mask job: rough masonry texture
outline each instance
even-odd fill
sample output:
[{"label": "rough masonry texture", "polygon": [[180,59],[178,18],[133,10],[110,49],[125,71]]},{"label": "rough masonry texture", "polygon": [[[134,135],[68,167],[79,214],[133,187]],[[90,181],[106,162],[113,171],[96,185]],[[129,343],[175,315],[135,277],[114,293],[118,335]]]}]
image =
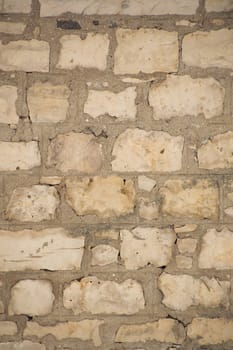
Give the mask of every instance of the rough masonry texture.
[{"label": "rough masonry texture", "polygon": [[0,350],[233,350],[233,68],[233,0],[0,0]]}]

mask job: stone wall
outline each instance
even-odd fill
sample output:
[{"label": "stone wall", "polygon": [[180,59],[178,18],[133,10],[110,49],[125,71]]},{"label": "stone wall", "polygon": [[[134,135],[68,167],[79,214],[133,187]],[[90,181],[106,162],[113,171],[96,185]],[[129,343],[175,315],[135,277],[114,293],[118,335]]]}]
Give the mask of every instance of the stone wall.
[{"label": "stone wall", "polygon": [[233,83],[233,1],[228,0],[0,0],[0,77],[0,350],[176,350],[233,350],[232,286],[233,252]]}]

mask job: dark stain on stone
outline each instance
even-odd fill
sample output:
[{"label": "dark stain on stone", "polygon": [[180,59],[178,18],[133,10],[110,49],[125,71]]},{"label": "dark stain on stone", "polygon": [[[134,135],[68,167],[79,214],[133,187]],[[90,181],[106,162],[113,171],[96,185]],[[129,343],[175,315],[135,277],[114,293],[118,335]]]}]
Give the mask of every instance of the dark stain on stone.
[{"label": "dark stain on stone", "polygon": [[79,22],[71,20],[57,20],[57,28],[68,30],[77,30],[81,29],[81,27],[79,23]]}]

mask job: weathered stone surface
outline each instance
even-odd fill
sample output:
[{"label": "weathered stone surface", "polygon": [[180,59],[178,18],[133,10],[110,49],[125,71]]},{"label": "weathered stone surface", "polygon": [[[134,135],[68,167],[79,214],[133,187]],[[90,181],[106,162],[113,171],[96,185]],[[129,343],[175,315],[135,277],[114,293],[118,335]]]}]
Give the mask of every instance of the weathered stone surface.
[{"label": "weathered stone surface", "polygon": [[223,109],[225,90],[218,81],[212,78],[196,78],[194,79],[187,75],[182,76],[170,75],[160,85],[154,84],[151,87],[149,93],[149,102],[151,107],[153,107],[153,116],[155,120],[164,119],[169,119],[174,117],[197,116],[201,114],[207,119],[221,115],[223,113]]},{"label": "weathered stone surface", "polygon": [[166,318],[168,319],[159,319],[158,321],[142,324],[134,324],[122,325],[118,330],[115,338],[115,342],[137,342],[158,341],[162,343],[173,343],[180,344],[184,341],[185,337],[185,331],[183,325],[177,321],[172,319]]},{"label": "weathered stone surface", "polygon": [[156,185],[156,181],[146,176],[142,175],[138,177],[138,188],[141,190],[150,192]]},{"label": "weathered stone surface", "polygon": [[206,10],[209,12],[225,12],[232,11],[233,9],[233,4],[232,0],[220,0],[222,1],[216,0],[206,0],[205,5]]},{"label": "weathered stone surface", "polygon": [[97,265],[102,266],[107,265],[113,263],[117,263],[118,259],[118,253],[119,253],[118,249],[114,248],[113,246],[105,244],[100,244],[91,249],[92,255],[91,265]]},{"label": "weathered stone surface", "polygon": [[121,243],[120,254],[123,261],[127,269],[137,269],[145,266],[149,264],[155,265],[156,267],[163,266],[167,265],[171,258],[173,245],[175,241],[176,237],[174,233],[171,229],[160,229],[153,227],[137,227],[131,231],[127,230],[120,230]]},{"label": "weathered stone surface", "polygon": [[164,296],[162,302],[165,305],[169,308],[176,310],[183,311],[187,310],[191,306],[195,306],[200,305],[207,308],[221,307],[229,307],[229,300],[228,295],[230,288],[230,281],[221,281],[214,278],[202,277],[199,279],[193,277],[189,275],[172,275],[167,273],[163,273],[159,278],[158,285]]},{"label": "weathered stone surface", "polygon": [[233,207],[229,207],[225,209],[224,212],[226,214],[231,217],[233,217]]},{"label": "weathered stone surface", "polygon": [[51,185],[59,185],[62,181],[62,177],[56,176],[42,176],[40,179],[40,184]]},{"label": "weathered stone surface", "polygon": [[91,214],[106,218],[130,214],[134,211],[135,197],[135,192],[134,185],[132,180],[124,180],[123,178],[116,176],[112,176],[104,177],[96,176],[92,178],[72,179],[66,180],[66,201],[75,211],[77,215],[86,215]]},{"label": "weathered stone surface", "polygon": [[105,90],[89,90],[87,100],[84,106],[84,112],[90,115],[91,117],[96,118],[100,116],[107,115],[117,118],[119,120],[125,120],[129,119],[132,120],[136,118],[137,109],[135,102],[137,94],[135,87],[128,87],[128,88],[118,93],[113,92]]},{"label": "weathered stone surface", "polygon": [[44,185],[36,185],[29,187],[20,187],[15,189],[12,194],[10,200],[8,204],[6,213],[7,219],[11,220],[26,221],[38,222],[44,220],[51,220],[55,218],[56,210],[59,204],[59,198],[57,190],[53,187]]},{"label": "weathered stone surface", "polygon": [[229,131],[228,132],[214,136],[210,138],[198,148],[198,157],[199,167],[204,169],[229,168],[233,168],[233,132]]},{"label": "weathered stone surface", "polygon": [[31,6],[32,0],[0,0],[0,13],[27,13],[31,12]]},{"label": "weathered stone surface", "polygon": [[143,218],[147,220],[151,220],[158,219],[159,215],[159,206],[157,202],[148,202],[142,199],[139,204],[139,208],[138,212],[140,217]]},{"label": "weathered stone surface", "polygon": [[176,256],[176,264],[179,269],[191,269],[192,267],[193,262],[191,257],[189,257],[182,255],[180,255],[180,254]]},{"label": "weathered stone surface", "polygon": [[41,158],[39,149],[38,142],[34,141],[26,142],[8,142],[0,141],[0,171],[5,171],[26,170],[31,169],[35,167],[40,166],[41,162]]},{"label": "weathered stone surface", "polygon": [[233,341],[233,323],[232,319],[216,318],[209,319],[207,318],[194,318],[187,328],[187,334],[189,338],[194,339],[198,343],[202,345],[210,345],[221,344],[229,341]]},{"label": "weathered stone surface", "polygon": [[[16,105],[15,105],[17,98],[17,87],[8,85],[2,85],[4,86],[0,86],[0,123],[13,124],[17,124],[18,122],[18,118],[16,110]],[[1,30],[1,25],[0,27],[0,32]]]},{"label": "weathered stone surface", "polygon": [[41,8],[41,17],[53,16],[57,16],[67,12],[84,15],[128,15],[132,16],[155,15],[173,14],[188,15],[194,14],[198,6],[198,0],[186,0],[178,1],[168,0],[165,2],[162,0],[136,0],[129,0],[126,2],[123,0],[107,0],[95,0],[94,2],[91,0],[68,0],[64,1],[60,0],[40,0]]},{"label": "weathered stone surface", "polygon": [[70,94],[70,91],[68,87],[64,85],[54,85],[50,83],[39,83],[39,82],[34,85],[28,89],[27,94],[27,101],[29,110],[30,118],[32,122],[43,122],[54,123],[66,120],[66,118],[69,105],[68,99]]},{"label": "weathered stone surface", "polygon": [[178,249],[180,253],[185,254],[185,253],[190,254],[194,253],[196,249],[197,244],[197,240],[195,239],[189,238],[186,238],[182,239],[178,239],[177,242]]},{"label": "weathered stone surface", "polygon": [[192,232],[196,230],[198,226],[197,224],[186,224],[181,226],[179,225],[175,225],[174,227],[174,231],[177,233],[185,233]]},{"label": "weathered stone surface", "polygon": [[90,173],[100,170],[103,161],[103,157],[102,146],[94,135],[81,133],[69,132],[71,133],[57,135],[49,144],[47,165],[51,167],[55,166],[59,170],[63,172],[75,171]]},{"label": "weathered stone surface", "polygon": [[4,305],[1,299],[0,301],[0,314],[4,313]]},{"label": "weathered stone surface", "polygon": [[114,74],[137,74],[141,72],[145,73],[162,72],[176,72],[178,68],[178,36],[176,32],[170,32],[162,30],[142,28],[137,30],[125,29],[117,29],[116,33],[117,45],[114,56]]},{"label": "weathered stone surface", "polygon": [[38,280],[26,279],[18,282],[12,287],[11,292],[11,296],[9,304],[8,311],[9,315],[17,315],[22,314],[30,316],[43,316],[48,314],[52,311],[54,299],[55,299],[52,289],[52,285],[49,281],[45,280]]},{"label": "weathered stone surface", "polygon": [[167,180],[164,185],[160,190],[160,194],[163,196],[161,210],[164,215],[170,215],[178,217],[196,217],[202,219],[206,218],[213,219],[217,217],[218,213],[218,189],[217,184],[209,180],[205,179],[199,179],[192,182],[191,180]]},{"label": "weathered stone surface", "polygon": [[27,322],[26,327],[23,334],[24,338],[30,336],[35,336],[39,338],[43,338],[47,335],[52,335],[58,340],[74,338],[80,339],[84,341],[91,340],[95,346],[101,346],[101,341],[99,333],[99,329],[100,325],[104,323],[102,320],[84,320],[77,322],[67,322],[59,323],[54,326],[42,326],[36,322]]},{"label": "weathered stone surface", "polygon": [[186,35],[183,40],[182,51],[182,58],[184,63],[189,66],[197,66],[202,68],[215,67],[224,68],[228,68],[233,69],[233,48],[232,44],[233,40],[233,30],[225,28],[225,29],[216,30],[207,32],[201,31],[196,32]]},{"label": "weathered stone surface", "polygon": [[111,229],[113,230],[109,230],[97,231],[95,234],[95,236],[98,238],[103,239],[118,240],[119,236],[119,231],[117,230],[115,230]]},{"label": "weathered stone surface", "polygon": [[21,34],[23,33],[25,28],[26,28],[26,24],[25,23],[17,22],[19,23],[7,22],[3,21],[5,22],[0,22],[0,33],[13,34]]},{"label": "weathered stone surface", "polygon": [[16,232],[0,230],[0,271],[11,271],[34,270],[44,269],[53,270],[64,270],[79,269],[81,264],[84,246],[84,236],[74,237],[70,236],[67,231],[61,228],[50,228],[39,231],[32,230],[14,231]]},{"label": "weathered stone surface", "polygon": [[198,261],[199,267],[202,268],[210,269],[214,268],[219,270],[226,269],[233,269],[233,257],[232,253],[233,249],[233,232],[225,228],[219,231],[213,228],[207,230],[206,234],[202,238],[201,250]]},{"label": "weathered stone surface", "polygon": [[99,70],[105,70],[107,66],[107,58],[109,46],[109,39],[107,34],[102,34],[88,33],[86,38],[83,41],[80,36],[76,35],[67,35],[63,36],[60,40],[61,45],[61,49],[58,63],[56,68],[65,69],[73,69],[77,67],[91,68],[95,68]]},{"label": "weathered stone surface", "polygon": [[127,171],[150,172],[150,171],[157,172],[175,171],[181,169],[182,165],[182,155],[184,139],[182,136],[172,136],[166,132],[158,131],[147,131],[136,128],[137,129],[126,129],[123,133],[119,135],[114,145],[112,154],[115,158],[112,162],[112,169],[115,171]]},{"label": "weathered stone surface", "polygon": [[49,57],[50,51],[49,44],[46,42],[33,39],[28,41],[24,40],[12,41],[4,45],[0,40],[0,69],[4,71],[14,71],[37,72],[49,72]]},{"label": "weathered stone surface", "polygon": [[17,331],[17,326],[15,322],[9,321],[0,321],[0,336],[11,336],[16,335],[18,330]]},{"label": "weathered stone surface", "polygon": [[136,313],[143,309],[145,304],[142,287],[136,280],[128,279],[121,283],[119,283],[112,281],[106,281],[100,280],[96,277],[85,277],[80,282],[76,281],[71,282],[71,284],[64,289],[63,302],[65,308],[73,310],[74,314],[78,314],[84,312],[89,312],[93,314],[103,313],[110,314],[124,314],[128,315]]},{"label": "weathered stone surface", "polygon": [[14,342],[0,343],[0,350],[46,350],[46,346],[43,344],[33,342],[29,341],[24,341],[22,342]]}]

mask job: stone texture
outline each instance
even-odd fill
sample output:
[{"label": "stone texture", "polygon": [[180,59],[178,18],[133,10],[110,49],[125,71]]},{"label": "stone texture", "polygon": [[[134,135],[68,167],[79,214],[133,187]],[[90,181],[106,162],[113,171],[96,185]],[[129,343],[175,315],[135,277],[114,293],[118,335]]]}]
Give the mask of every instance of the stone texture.
[{"label": "stone texture", "polygon": [[39,338],[43,338],[47,335],[53,335],[57,340],[61,340],[71,338],[76,338],[85,341],[92,340],[95,346],[101,346],[101,341],[99,333],[99,326],[105,322],[98,320],[83,320],[78,322],[67,322],[59,323],[54,326],[42,326],[36,322],[27,322],[26,327],[23,334],[24,338],[30,336],[35,336]]},{"label": "stone texture", "polygon": [[207,12],[228,12],[233,10],[233,4],[232,0],[220,0],[222,1],[216,0],[206,0],[205,5],[205,9],[206,7]]},{"label": "stone texture", "polygon": [[84,236],[73,237],[69,235],[67,231],[62,228],[49,228],[39,231],[32,230],[12,231],[8,231],[0,230],[0,271],[12,271],[35,270],[45,269],[52,270],[69,270],[74,269],[78,270],[80,268],[83,254],[84,244]]},{"label": "stone texture", "polygon": [[118,93],[113,92],[105,90],[89,90],[87,100],[84,106],[84,112],[90,115],[91,117],[96,118],[101,116],[106,115],[116,118],[118,120],[134,120],[136,117],[137,110],[135,102],[137,96],[135,87],[128,87],[128,88]]},{"label": "stone texture", "polygon": [[180,344],[184,341],[185,337],[185,331],[183,325],[177,321],[172,319],[166,318],[168,319],[159,319],[158,321],[142,324],[134,324],[122,325],[118,330],[115,338],[115,342],[148,342],[157,341],[163,343],[173,343]]},{"label": "stone texture", "polygon": [[0,302],[0,314],[3,314],[4,312],[4,305],[1,299]]},{"label": "stone texture", "polygon": [[182,255],[181,256],[180,254],[176,256],[176,262],[177,268],[182,269],[191,269],[193,264],[192,258],[190,257],[189,257]]},{"label": "stone texture", "polygon": [[143,199],[142,199],[139,204],[139,206],[138,213],[140,217],[145,219],[147,220],[151,220],[158,219],[159,217],[159,206],[157,202],[148,202]]},{"label": "stone texture", "polygon": [[160,190],[160,194],[162,195],[162,205],[161,210],[164,215],[169,215],[179,217],[191,217],[202,219],[213,219],[217,217],[218,213],[219,198],[218,197],[218,189],[217,184],[209,180],[205,179],[200,179],[192,181],[190,180],[185,180],[176,179],[172,180],[167,180],[164,185]]},{"label": "stone texture", "polygon": [[119,135],[114,145],[112,154],[114,158],[112,162],[112,167],[113,171],[119,171],[128,172],[132,171],[145,172],[163,172],[180,170],[182,166],[182,153],[184,140],[182,136],[172,136],[166,132],[158,131],[147,131],[136,128],[137,129],[126,129],[123,133]]},{"label": "stone texture", "polygon": [[233,232],[226,228],[219,231],[213,228],[212,228],[207,230],[207,231],[202,238],[201,249],[199,256],[198,263],[200,268],[211,269],[213,268],[218,270],[231,269],[233,268],[233,257],[232,253],[233,249]]},{"label": "stone texture", "polygon": [[26,279],[18,282],[12,287],[11,292],[11,296],[9,304],[8,311],[9,315],[18,315],[22,314],[30,316],[43,316],[48,314],[52,311],[54,299],[55,299],[52,288],[52,284],[46,280],[38,280]]},{"label": "stone texture", "polygon": [[29,341],[24,341],[22,342],[14,342],[0,343],[0,350],[46,350],[46,346],[43,344],[33,342]]},{"label": "stone texture", "polygon": [[100,170],[102,165],[103,159],[102,145],[98,142],[98,138],[90,134],[70,132],[71,133],[57,135],[49,144],[47,165],[50,167],[55,167],[62,172],[75,171],[87,173],[91,173]]},{"label": "stone texture", "polygon": [[106,218],[125,215],[133,213],[135,201],[135,192],[134,185],[132,180],[125,180],[120,177],[111,175],[113,176],[104,177],[96,176],[92,178],[73,179],[66,179],[66,201],[75,211],[77,215],[86,215],[91,214]]},{"label": "stone texture", "polygon": [[17,22],[19,23],[9,22],[3,21],[5,22],[0,22],[0,33],[13,34],[22,34],[24,31],[26,27],[26,25],[25,23]]},{"label": "stone texture", "polygon": [[158,285],[163,294],[163,298],[162,303],[169,308],[180,311],[185,311],[191,306],[196,306],[200,305],[206,308],[223,307],[229,307],[229,300],[228,295],[230,288],[230,281],[221,281],[217,279],[213,278],[204,277],[200,277],[200,279],[195,278],[189,275],[172,275],[167,273],[163,273],[159,278],[159,281]]},{"label": "stone texture", "polygon": [[38,82],[28,89],[27,94],[27,101],[29,110],[30,118],[32,122],[41,122],[54,123],[66,120],[66,118],[69,105],[68,99],[70,94],[70,91],[68,87],[64,85],[54,85],[50,83],[40,83]]},{"label": "stone texture", "polygon": [[95,234],[96,238],[103,239],[118,240],[119,236],[119,231],[117,230],[111,229],[113,230],[108,229],[110,230],[97,231]]},{"label": "stone texture", "polygon": [[126,2],[123,0],[107,0],[95,0],[94,2],[91,0],[68,0],[64,1],[60,0],[40,0],[41,8],[41,16],[43,17],[60,15],[66,12],[71,12],[76,14],[87,15],[128,15],[132,16],[155,15],[173,14],[188,15],[194,14],[198,6],[198,0],[181,0],[177,1],[169,0],[165,2],[162,0],[129,0]]},{"label": "stone texture", "polygon": [[142,175],[138,177],[138,187],[140,190],[147,191],[149,192],[153,190],[153,189],[156,185],[156,181],[146,176]]},{"label": "stone texture", "polygon": [[59,204],[59,198],[57,190],[53,187],[44,185],[36,185],[29,187],[20,187],[15,189],[12,194],[10,200],[8,204],[6,213],[7,219],[12,220],[16,220],[24,222],[26,221],[39,222],[43,220],[51,220],[55,218],[56,210]]},{"label": "stone texture", "polygon": [[122,314],[129,315],[134,314],[143,309],[145,304],[142,287],[136,280],[128,279],[121,283],[118,283],[114,281],[106,281],[100,280],[96,277],[85,277],[80,282],[76,281],[71,282],[71,284],[64,289],[63,302],[65,308],[73,310],[74,314],[79,314],[83,312],[89,312],[93,314],[105,313],[106,314]]},{"label": "stone texture", "polygon": [[62,177],[56,176],[42,176],[40,179],[40,184],[47,185],[59,185],[62,181]]},{"label": "stone texture", "polygon": [[142,28],[136,30],[119,28],[116,32],[117,46],[114,56],[114,74],[137,74],[141,72],[145,73],[164,72],[176,72],[178,68],[178,37],[176,32],[170,32],[162,30]]},{"label": "stone texture", "polygon": [[196,66],[202,68],[213,68],[211,67],[226,68],[233,69],[233,30],[225,28],[226,29],[222,29],[208,32],[200,31],[196,32],[186,35],[183,40],[182,51],[182,58],[184,63],[189,66]]},{"label": "stone texture", "polygon": [[50,51],[49,44],[46,42],[33,39],[31,40],[24,40],[12,41],[4,45],[0,40],[0,69],[4,71],[14,71],[37,72],[49,72],[49,59]]},{"label": "stone texture", "polygon": [[17,334],[17,332],[18,332],[16,323],[11,321],[0,321],[0,336],[13,336]]},{"label": "stone texture", "polygon": [[102,71],[106,69],[107,65],[107,58],[109,46],[109,39],[107,34],[102,34],[88,33],[85,39],[83,41],[80,36],[76,35],[64,35],[60,40],[61,45],[61,49],[59,59],[57,64],[57,68],[64,69],[73,69],[77,67],[91,68],[95,68]]},{"label": "stone texture", "polygon": [[226,214],[231,217],[233,217],[233,207],[229,207],[225,209],[224,212]]},{"label": "stone texture", "polygon": [[40,153],[38,142],[34,141],[26,142],[8,142],[0,141],[0,171],[5,171],[26,170],[31,169],[35,167],[40,166],[41,162],[41,158]]},{"label": "stone texture", "polygon": [[197,240],[195,239],[189,238],[186,238],[182,239],[178,239],[177,242],[178,249],[180,253],[185,254],[191,254],[195,252],[197,244]]},{"label": "stone texture", "polygon": [[201,345],[213,345],[222,344],[226,342],[233,341],[233,323],[232,319],[216,318],[209,319],[207,318],[194,318],[187,328],[187,333],[188,337],[194,340]]},{"label": "stone texture", "polygon": [[214,169],[218,168],[222,169],[227,168],[233,168],[233,132],[229,131],[228,132],[214,136],[205,141],[198,149],[198,162],[200,168],[209,169]]},{"label": "stone texture", "polygon": [[92,257],[91,261],[91,265],[95,265],[102,266],[118,262],[118,253],[119,253],[118,249],[114,248],[113,246],[105,244],[100,244],[91,249]]},{"label": "stone texture", "polygon": [[157,267],[164,266],[168,264],[171,258],[172,254],[172,250],[176,237],[174,233],[171,229],[160,229],[153,227],[146,227],[148,228],[141,227],[137,227],[131,231],[127,230],[120,230],[121,243],[120,254],[123,261],[127,269],[136,269],[144,267],[150,264],[154,265]]},{"label": "stone texture", "polygon": [[212,78],[196,78],[194,79],[187,75],[182,76],[170,75],[160,85],[154,84],[151,87],[149,93],[149,101],[150,105],[153,109],[153,116],[155,120],[164,119],[166,120],[175,117],[179,117],[192,116],[196,117],[201,114],[207,119],[214,117],[219,116],[223,113],[223,108],[225,91],[218,81]]},{"label": "stone texture", "polygon": [[[8,85],[2,85],[4,86],[0,86],[0,123],[11,124],[17,124],[18,122],[18,118],[16,110],[16,103],[15,105],[17,98],[17,87]],[[1,30],[1,25],[0,27],[0,32]]]},{"label": "stone texture", "polygon": [[0,0],[0,12],[1,14],[8,13],[30,13],[31,11],[31,6],[32,0]]},{"label": "stone texture", "polygon": [[181,226],[179,225],[175,225],[174,227],[174,231],[179,234],[180,233],[187,233],[192,232],[196,230],[198,226],[197,224],[186,224]]}]

